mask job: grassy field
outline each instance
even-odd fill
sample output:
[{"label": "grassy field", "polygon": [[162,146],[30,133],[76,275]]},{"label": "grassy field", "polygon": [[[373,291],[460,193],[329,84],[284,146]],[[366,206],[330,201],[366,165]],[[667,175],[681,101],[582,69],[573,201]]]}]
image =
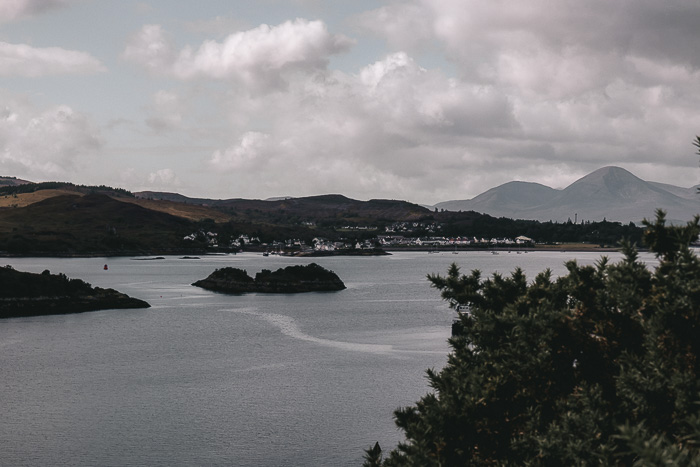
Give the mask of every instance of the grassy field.
[{"label": "grassy field", "polygon": [[[114,197],[118,201],[137,205],[153,211],[161,212],[192,221],[200,221],[206,219],[210,219],[218,223],[228,222],[232,216],[204,206],[193,205],[161,200],[153,200],[124,197]],[[31,193],[22,193],[15,195],[4,195],[0,196],[0,208],[22,208],[57,196],[66,195],[74,195],[83,196],[83,194],[73,190],[51,189],[46,190],[42,190]]]},{"label": "grassy field", "polygon": [[50,198],[62,195],[74,195],[79,194],[74,191],[55,189],[50,189],[48,190],[43,190],[31,193],[23,193],[15,195],[4,195],[0,196],[0,208],[17,207],[24,207],[44,200]]},{"label": "grassy field", "polygon": [[161,212],[192,221],[199,221],[207,219],[211,219],[217,223],[222,223],[227,222],[232,219],[232,216],[217,210],[203,206],[180,203],[163,200],[153,200],[137,198],[119,197],[117,200],[122,202],[134,204],[150,210]]}]

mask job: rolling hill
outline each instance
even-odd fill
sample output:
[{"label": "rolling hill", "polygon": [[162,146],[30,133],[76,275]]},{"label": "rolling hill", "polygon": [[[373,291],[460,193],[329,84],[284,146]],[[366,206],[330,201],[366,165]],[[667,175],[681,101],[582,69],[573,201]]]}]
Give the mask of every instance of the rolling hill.
[{"label": "rolling hill", "polygon": [[375,199],[367,201],[354,200],[337,194],[267,200],[235,199],[216,200],[197,198],[188,198],[178,194],[155,192],[135,192],[136,199],[175,201],[185,204],[206,206],[251,221],[269,220],[273,218],[279,221],[291,219],[318,222],[333,221],[344,221],[350,223],[363,223],[377,220],[390,221],[411,221],[421,219],[429,215],[431,211],[424,207],[404,201]]},{"label": "rolling hill", "polygon": [[91,254],[97,252],[112,254],[164,253],[183,250],[189,246],[183,244],[183,236],[191,233],[194,225],[190,221],[164,213],[151,210],[129,203],[125,203],[102,194],[90,194],[82,196],[75,194],[61,194],[26,206],[0,210],[0,250],[20,254]]}]

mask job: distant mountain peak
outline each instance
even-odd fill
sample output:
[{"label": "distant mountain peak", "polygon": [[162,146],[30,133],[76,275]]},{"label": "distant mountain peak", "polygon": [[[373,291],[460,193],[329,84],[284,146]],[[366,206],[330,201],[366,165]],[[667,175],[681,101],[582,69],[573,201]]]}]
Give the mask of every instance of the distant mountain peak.
[{"label": "distant mountain peak", "polygon": [[488,214],[493,216],[564,222],[570,219],[598,221],[604,219],[626,222],[639,222],[644,218],[653,218],[657,208],[665,209],[668,220],[684,222],[690,219],[700,211],[700,198],[692,188],[684,188],[645,181],[623,168],[615,166],[607,166],[596,170],[574,182],[562,190],[557,190],[541,185],[528,182],[509,182],[489,190],[469,200],[459,200],[440,203],[435,207],[451,210],[471,210]]}]

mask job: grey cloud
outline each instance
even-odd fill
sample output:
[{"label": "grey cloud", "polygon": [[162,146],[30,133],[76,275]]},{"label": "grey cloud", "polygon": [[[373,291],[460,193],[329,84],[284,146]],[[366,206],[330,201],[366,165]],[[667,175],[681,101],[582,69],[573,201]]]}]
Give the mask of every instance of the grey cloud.
[{"label": "grey cloud", "polygon": [[142,26],[141,30],[131,36],[128,40],[122,55],[124,59],[138,64],[142,66],[152,73],[166,73],[170,68],[176,57],[171,37],[164,31],[160,25],[152,24]]},{"label": "grey cloud", "polygon": [[[540,165],[543,159],[551,165],[582,173],[592,165],[655,164],[660,167],[681,166],[696,167],[696,160],[686,146],[700,126],[698,90],[700,86],[700,58],[696,50],[700,35],[695,18],[700,17],[700,5],[696,1],[660,2],[653,0],[608,2],[603,0],[550,2],[545,0],[514,2],[475,0],[416,0],[407,2],[397,2],[364,15],[364,24],[396,47],[414,48],[416,37],[423,41],[438,40],[444,45],[443,53],[460,69],[460,86],[480,85],[489,89],[493,96],[509,103],[501,113],[485,119],[484,128],[498,129],[489,136],[483,132],[470,136],[467,129],[452,143],[468,145],[475,158],[493,161],[488,170],[497,170],[497,166]],[[545,145],[551,149],[540,156],[526,149]],[[417,23],[415,37],[407,36],[404,25]],[[501,169],[504,182],[509,180],[509,170]],[[510,105],[513,119],[508,123],[506,112]],[[469,122],[468,117],[456,120]]]},{"label": "grey cloud", "polygon": [[36,15],[55,8],[63,7],[81,0],[6,0],[0,3],[0,22],[8,22],[17,20],[22,18]]},{"label": "grey cloud", "polygon": [[169,38],[159,25],[145,25],[140,32],[131,37],[123,53],[123,58],[146,67],[151,72],[173,76],[184,80],[196,78],[223,79],[234,79],[253,89],[274,89],[284,87],[288,79],[285,75],[296,72],[309,73],[326,67],[329,57],[347,50],[355,42],[348,37],[329,33],[323,22],[297,19],[274,26],[261,25],[256,28],[231,34],[220,42],[207,40],[197,48],[188,46],[176,53]]},{"label": "grey cloud", "polygon": [[83,52],[63,49],[58,47],[38,48],[23,44],[11,44],[4,42],[0,42],[0,76],[13,76],[36,77],[63,74],[89,74],[107,71],[105,67],[95,58],[88,54]]},{"label": "grey cloud", "polygon": [[[183,88],[218,81],[209,98],[210,112],[227,126],[208,140],[214,148],[201,152],[200,163],[216,171],[217,184],[235,188],[235,195],[259,197],[340,192],[353,197],[397,197],[424,202],[470,197],[513,178],[561,187],[605,164],[669,174],[674,170],[689,180],[698,162],[689,144],[700,125],[699,75],[691,45],[697,43],[697,33],[682,22],[698,9],[691,1],[668,6],[656,1],[518,2],[475,0],[417,0],[394,3],[363,15],[356,21],[386,38],[392,53],[351,73],[328,69],[329,58],[351,46],[346,37],[329,33],[323,23],[300,21],[250,29],[193,47],[178,49],[161,28],[145,29],[127,47],[124,56],[158,74],[179,79]],[[154,129],[192,131],[186,112],[153,106],[147,123]],[[424,53],[439,51],[455,64],[456,76],[423,65],[408,52]],[[239,45],[244,44],[257,52],[244,57]],[[280,54],[280,43],[290,47]]]},{"label": "grey cloud", "polygon": [[59,106],[39,111],[26,102],[6,98],[4,114],[0,118],[0,168],[7,167],[14,173],[49,177],[64,176],[76,167],[82,158],[96,155],[103,143],[100,132],[90,123],[86,117],[67,106]]},{"label": "grey cloud", "polygon": [[158,133],[167,132],[177,130],[182,127],[183,119],[183,105],[177,95],[167,91],[162,90],[155,93],[152,99],[152,103],[148,106],[147,110],[151,115],[145,119],[147,126]]}]

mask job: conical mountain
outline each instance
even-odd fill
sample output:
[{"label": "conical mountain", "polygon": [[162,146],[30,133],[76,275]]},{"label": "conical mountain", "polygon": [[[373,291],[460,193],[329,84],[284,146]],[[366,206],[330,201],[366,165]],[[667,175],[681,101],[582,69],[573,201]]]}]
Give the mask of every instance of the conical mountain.
[{"label": "conical mountain", "polygon": [[624,169],[617,167],[605,167],[595,171],[571,184],[550,201],[533,209],[527,210],[523,213],[531,219],[565,221],[569,219],[580,221],[584,220],[599,221],[603,219],[627,222],[640,222],[643,218],[654,219],[656,209],[661,208],[667,211],[669,220],[680,221],[689,220],[700,209],[700,199],[695,202],[679,197],[670,192],[641,179]]}]

